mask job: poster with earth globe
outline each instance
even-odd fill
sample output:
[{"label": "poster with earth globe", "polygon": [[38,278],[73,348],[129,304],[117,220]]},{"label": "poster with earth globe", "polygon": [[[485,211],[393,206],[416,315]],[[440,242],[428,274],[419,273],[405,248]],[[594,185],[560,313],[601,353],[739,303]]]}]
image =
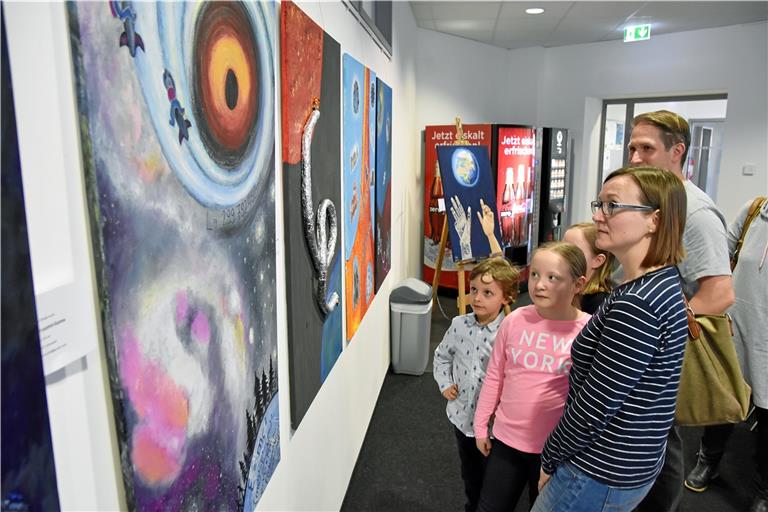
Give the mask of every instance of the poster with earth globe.
[{"label": "poster with earth globe", "polygon": [[495,202],[495,196],[488,150],[485,146],[446,145],[437,147],[439,167],[442,178],[447,216],[454,261],[478,260],[491,255],[491,249],[488,239],[481,226],[478,212],[482,212],[481,201],[492,210],[494,218],[494,236],[500,240],[500,231]]}]

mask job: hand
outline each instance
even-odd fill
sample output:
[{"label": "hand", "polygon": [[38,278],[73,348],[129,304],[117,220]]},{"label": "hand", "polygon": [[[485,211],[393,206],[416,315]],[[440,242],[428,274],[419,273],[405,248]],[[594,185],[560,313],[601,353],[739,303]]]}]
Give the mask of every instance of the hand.
[{"label": "hand", "polygon": [[452,197],[450,209],[454,220],[454,226],[459,236],[461,251],[461,260],[472,259],[471,238],[471,207],[468,207],[466,213],[457,195]]},{"label": "hand", "polygon": [[476,445],[478,449],[486,458],[489,454],[491,449],[491,442],[489,438],[476,438]]},{"label": "hand", "polygon": [[540,472],[540,476],[538,484],[538,491],[541,492],[541,491],[546,484],[547,484],[551,477],[552,476],[546,473],[541,468]]},{"label": "hand", "polygon": [[442,394],[447,400],[451,401],[456,399],[458,395],[458,388],[456,384],[454,384],[444,390]]},{"label": "hand", "polygon": [[480,199],[481,212],[477,212],[477,216],[479,220],[484,233],[489,237],[495,236],[494,230],[495,226],[494,219],[494,214],[492,210],[489,206],[484,203],[483,199]]},{"label": "hand", "polygon": [[489,245],[491,249],[491,254],[502,253],[502,249],[495,235],[495,217],[492,209],[480,198],[481,212],[476,212],[484,233],[488,239]]}]

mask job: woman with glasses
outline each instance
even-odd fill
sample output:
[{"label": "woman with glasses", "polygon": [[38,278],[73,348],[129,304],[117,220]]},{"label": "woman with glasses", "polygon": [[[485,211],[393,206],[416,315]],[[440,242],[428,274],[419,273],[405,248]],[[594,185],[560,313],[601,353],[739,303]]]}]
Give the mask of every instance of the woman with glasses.
[{"label": "woman with glasses", "polygon": [[624,269],[624,282],[615,287],[601,309],[595,314],[573,342],[568,396],[563,416],[546,442],[541,457],[540,494],[532,511],[632,511],[650,489],[662,466],[667,435],[673,420],[684,347],[687,337],[687,320],[679,275],[675,266],[684,256],[682,237],[686,215],[686,194],[682,181],[671,172],[651,167],[617,169],[607,177],[596,201],[592,202],[593,219],[597,226],[596,246],[613,254]]}]

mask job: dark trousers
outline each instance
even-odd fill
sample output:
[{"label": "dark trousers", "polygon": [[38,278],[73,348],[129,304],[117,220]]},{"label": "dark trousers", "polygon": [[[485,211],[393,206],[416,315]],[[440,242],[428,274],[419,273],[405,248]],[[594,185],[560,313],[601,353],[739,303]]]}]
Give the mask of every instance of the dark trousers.
[{"label": "dark trousers", "polygon": [[488,460],[478,508],[479,512],[511,511],[515,508],[524,488],[528,486],[530,510],[538,495],[538,484],[540,469],[540,455],[522,452],[506,445],[500,441],[493,439],[491,451]]},{"label": "dark trousers", "polygon": [[454,426],[454,431],[457,443],[461,465],[461,476],[464,483],[465,493],[467,500],[465,507],[465,512],[474,512],[477,508],[484,477],[486,465],[486,457],[478,450],[474,437],[469,437]]},{"label": "dark trousers", "polygon": [[683,483],[684,477],[682,440],[677,426],[673,426],[670,431],[667,442],[664,465],[654,484],[649,492],[637,508],[635,512],[677,512],[680,508],[683,492]]},{"label": "dark trousers", "polygon": [[[768,497],[768,409],[755,407],[755,416],[757,420],[757,444],[756,448],[757,470],[756,481],[758,492]],[[701,459],[709,464],[718,464],[725,450],[727,442],[734,429],[734,424],[709,426],[704,429],[699,455]]]}]

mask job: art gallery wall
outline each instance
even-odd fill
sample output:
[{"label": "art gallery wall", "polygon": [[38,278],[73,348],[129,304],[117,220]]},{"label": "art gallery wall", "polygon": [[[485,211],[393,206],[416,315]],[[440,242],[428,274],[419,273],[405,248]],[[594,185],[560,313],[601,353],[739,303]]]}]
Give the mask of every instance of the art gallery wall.
[{"label": "art gallery wall", "polygon": [[[768,150],[768,97],[765,93],[768,83],[768,23],[757,23],[655,36],[649,41],[629,44],[617,41],[547,48],[533,48],[508,51],[487,45],[418,28],[417,120],[420,127],[451,122],[459,114],[465,123],[506,122],[567,128],[574,139],[575,160],[574,174],[576,181],[572,198],[574,222],[590,218],[588,203],[596,194],[599,124],[603,99],[715,93],[728,93],[728,106],[717,200],[727,218],[733,218],[742,204],[753,195],[768,190]],[[753,176],[742,176],[742,165],[753,163],[757,169]],[[463,62],[469,72],[456,81],[457,62]]]},{"label": "art gallery wall", "polygon": [[[298,6],[341,44],[341,53],[348,53],[369,68],[393,88],[392,163],[392,268],[365,315],[357,332],[342,353],[282,454],[282,459],[259,505],[260,510],[336,510],[340,508],[389,363],[389,327],[388,298],[391,288],[407,276],[420,276],[420,224],[421,196],[418,130],[416,120],[416,80],[415,57],[411,50],[416,44],[416,26],[409,4],[393,1],[393,59],[387,59],[342,4],[334,2],[297,2]],[[281,372],[285,371],[281,360]]]},{"label": "art gallery wall", "polygon": [[[289,385],[285,325],[279,325],[279,378],[282,459],[259,506],[265,509],[336,509],[340,507],[389,363],[388,335],[389,331],[388,296],[392,287],[407,276],[419,276],[421,221],[421,191],[418,132],[415,116],[416,71],[415,64],[416,26],[408,3],[393,3],[393,59],[386,58],[347,9],[340,3],[299,2],[299,6],[341,44],[341,51],[349,53],[373,70],[393,88],[393,129],[392,268],[352,341],[337,362],[296,433],[289,430]],[[36,286],[44,290],[71,279],[87,281],[95,291],[93,268],[79,273],[73,260],[92,261],[83,186],[65,6],[57,3],[9,3],[5,8],[9,29],[9,45],[15,90],[22,163],[27,204]],[[66,510],[115,510],[125,505],[112,408],[94,293],[71,298],[89,320],[78,334],[92,341],[97,349],[46,380],[61,505]],[[278,213],[282,207],[280,190],[276,191]],[[278,214],[278,237],[282,236],[282,217]],[[278,294],[283,279],[278,273]]]}]

